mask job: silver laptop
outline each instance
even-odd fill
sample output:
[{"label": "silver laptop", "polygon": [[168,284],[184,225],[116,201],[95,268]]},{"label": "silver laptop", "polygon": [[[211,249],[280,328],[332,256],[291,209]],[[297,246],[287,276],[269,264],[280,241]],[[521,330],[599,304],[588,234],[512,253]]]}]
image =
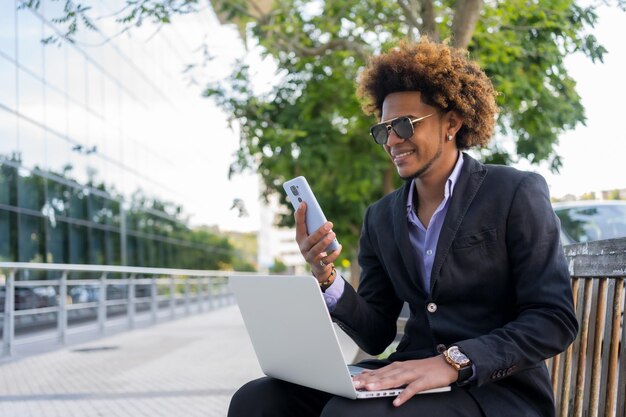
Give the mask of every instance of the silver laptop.
[{"label": "silver laptop", "polygon": [[[376,391],[356,390],[353,385],[351,375],[363,371],[356,366],[346,366],[336,333],[317,281],[312,276],[280,276],[238,275],[229,277],[230,286],[233,291],[262,370],[268,376],[352,399],[371,398],[387,396],[397,396],[403,389],[397,389]],[[450,391],[450,386],[422,392],[427,393]]]}]

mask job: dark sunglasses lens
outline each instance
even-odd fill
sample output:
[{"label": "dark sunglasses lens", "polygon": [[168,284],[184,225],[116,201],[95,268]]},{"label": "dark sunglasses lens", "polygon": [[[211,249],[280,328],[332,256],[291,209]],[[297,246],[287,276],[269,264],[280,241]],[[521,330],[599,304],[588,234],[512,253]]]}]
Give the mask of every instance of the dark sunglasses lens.
[{"label": "dark sunglasses lens", "polygon": [[388,136],[388,132],[387,128],[385,124],[380,124],[373,126],[370,131],[376,143],[380,144],[381,145],[385,144],[387,141]]},{"label": "dark sunglasses lens", "polygon": [[392,122],[392,127],[396,134],[401,138],[406,140],[410,138],[413,134],[413,126],[409,117],[402,117]]}]

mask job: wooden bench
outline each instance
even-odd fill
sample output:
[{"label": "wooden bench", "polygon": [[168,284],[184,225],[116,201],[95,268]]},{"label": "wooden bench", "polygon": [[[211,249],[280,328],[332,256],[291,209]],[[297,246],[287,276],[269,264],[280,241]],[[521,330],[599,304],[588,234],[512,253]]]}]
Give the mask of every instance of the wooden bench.
[{"label": "wooden bench", "polygon": [[565,252],[569,265],[576,312],[580,327],[579,334],[574,343],[564,352],[548,361],[557,409],[557,417],[626,417],[626,361],[626,335],[623,324],[623,316],[625,301],[624,281],[626,274],[626,238],[622,238],[565,246]]}]

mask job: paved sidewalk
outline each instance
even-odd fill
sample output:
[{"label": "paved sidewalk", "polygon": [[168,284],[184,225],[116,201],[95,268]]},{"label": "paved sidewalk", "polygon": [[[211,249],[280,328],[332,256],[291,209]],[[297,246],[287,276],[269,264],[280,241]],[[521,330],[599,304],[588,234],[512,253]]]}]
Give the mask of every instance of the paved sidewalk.
[{"label": "paved sidewalk", "polygon": [[[225,417],[231,396],[237,388],[247,381],[262,375],[237,306],[230,306],[219,309],[108,337],[43,354],[21,358],[0,364],[0,417],[129,417],[150,416]],[[354,357],[357,348],[344,333],[338,333],[348,363]]]},{"label": "paved sidewalk", "polygon": [[0,417],[31,417],[152,416],[200,416],[204,417],[225,416],[230,398],[237,388],[248,380],[262,375],[237,307],[232,306],[105,338],[44,354],[19,359],[0,365]]}]

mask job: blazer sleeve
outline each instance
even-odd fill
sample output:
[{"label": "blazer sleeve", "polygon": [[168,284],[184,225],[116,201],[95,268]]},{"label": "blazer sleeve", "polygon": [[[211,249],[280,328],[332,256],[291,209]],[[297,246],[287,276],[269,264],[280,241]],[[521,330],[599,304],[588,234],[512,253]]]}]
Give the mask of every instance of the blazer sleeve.
[{"label": "blazer sleeve", "polygon": [[548,187],[542,176],[528,172],[526,177],[520,181],[512,201],[506,222],[506,249],[509,261],[511,278],[515,289],[515,308],[517,315],[513,320],[483,336],[461,341],[457,344],[473,362],[475,369],[476,383],[480,385],[501,379],[529,367],[535,366],[542,361],[565,350],[577,335],[578,325],[574,310],[569,272],[560,242],[560,225],[550,203]]},{"label": "blazer sleeve", "polygon": [[373,230],[370,226],[372,210],[370,206],[366,212],[360,239],[359,256],[359,263],[362,270],[357,294],[352,285],[346,285],[343,293],[331,315],[334,321],[366,352],[372,355],[377,355],[383,352],[393,341],[397,333],[396,322],[402,308],[403,302],[396,295],[388,275],[379,258],[370,237]]}]

